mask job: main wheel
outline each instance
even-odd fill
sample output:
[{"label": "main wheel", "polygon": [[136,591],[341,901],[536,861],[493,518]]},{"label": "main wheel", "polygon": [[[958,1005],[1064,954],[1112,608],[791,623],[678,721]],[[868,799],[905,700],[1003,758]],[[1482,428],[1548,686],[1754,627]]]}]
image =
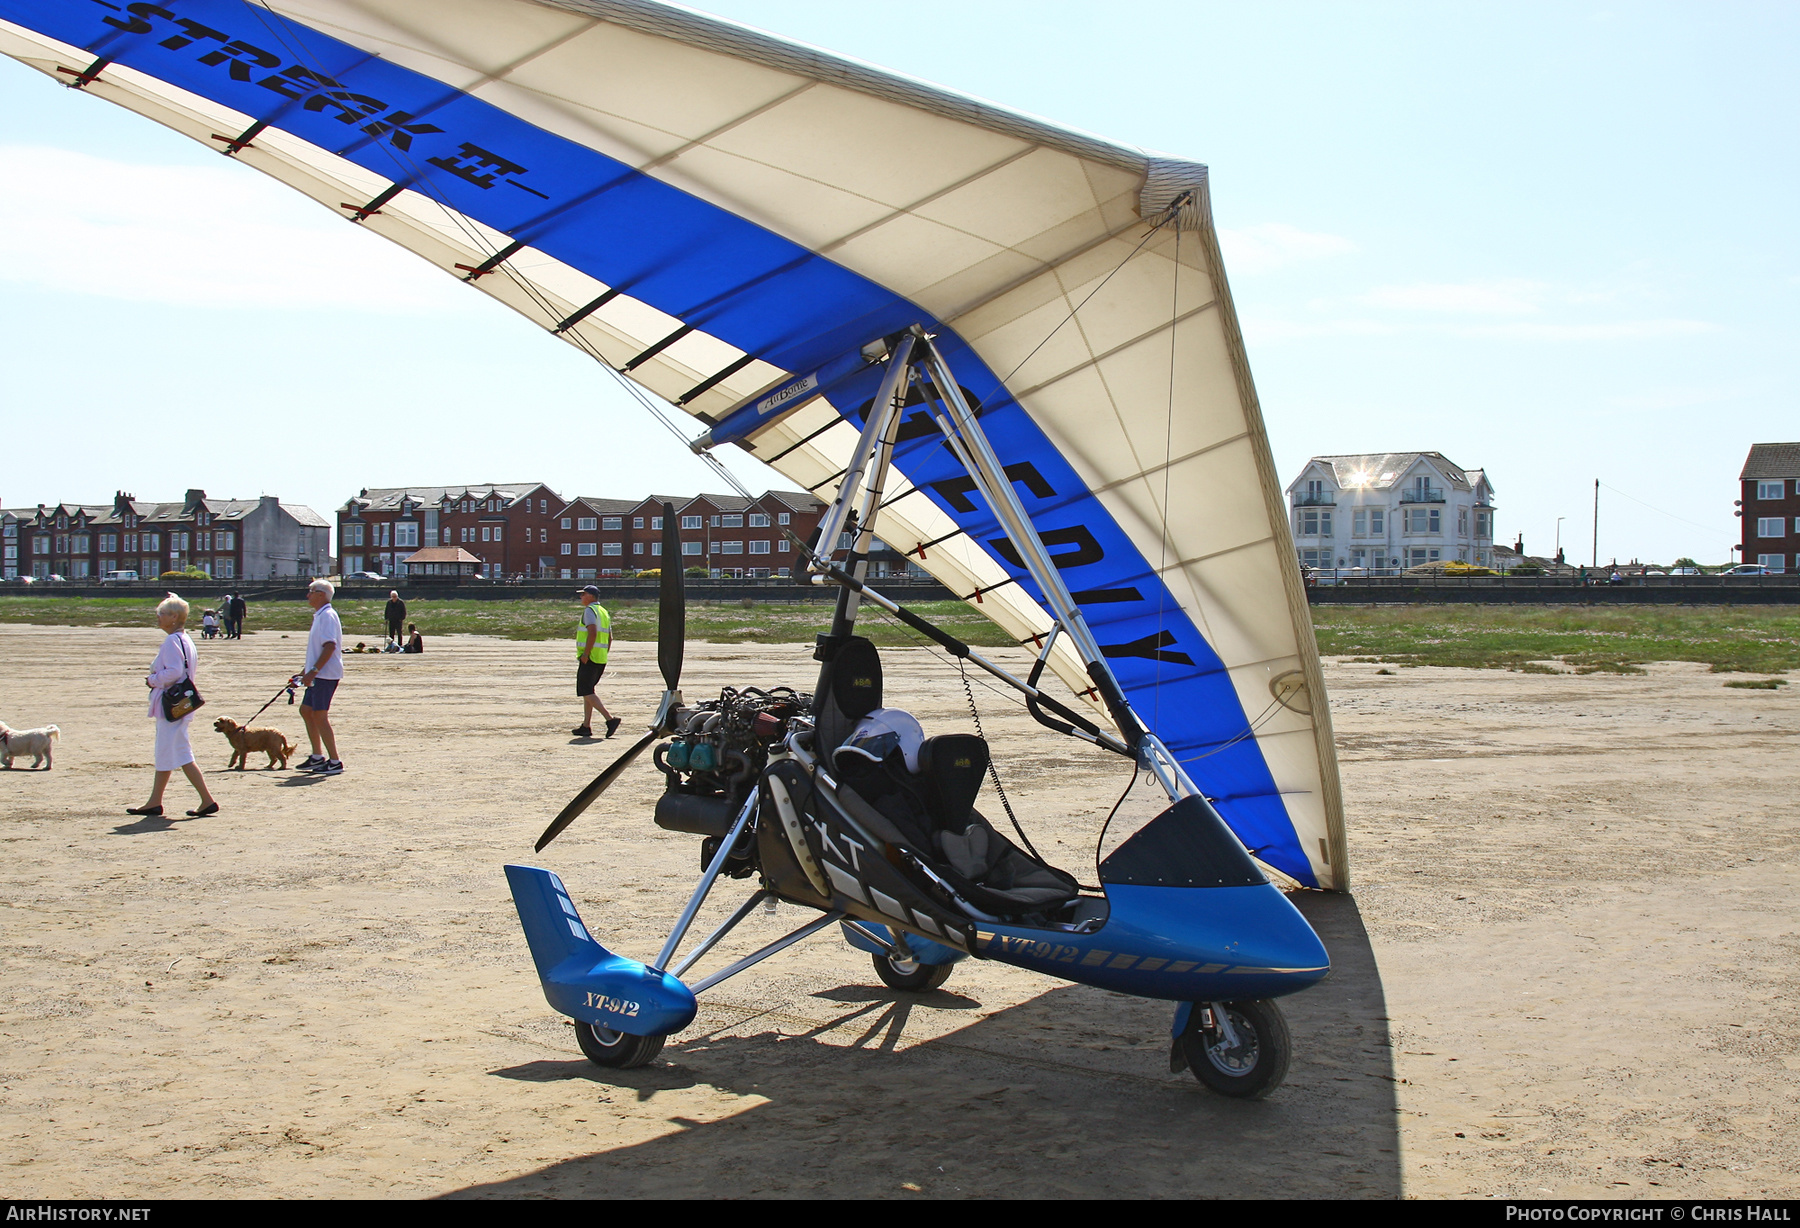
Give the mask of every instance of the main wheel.
[{"label": "main wheel", "polygon": [[575,1026],[578,1043],[587,1058],[598,1065],[615,1068],[630,1068],[642,1066],[653,1060],[662,1048],[665,1040],[664,1036],[642,1036],[612,1031],[601,1026],[577,1020]]},{"label": "main wheel", "polygon": [[915,959],[903,960],[880,954],[871,956],[876,972],[883,982],[892,988],[913,991],[927,991],[938,988],[948,980],[954,964],[926,965]]},{"label": "main wheel", "polygon": [[1204,1029],[1199,1024],[1205,1005],[1195,1005],[1194,1021],[1182,1038],[1189,1066],[1201,1082],[1218,1093],[1238,1099],[1261,1099],[1277,1089],[1285,1078],[1291,1054],[1291,1039],[1284,1017],[1274,1000],[1246,1000],[1211,1004],[1212,1011],[1224,1014],[1236,1039],[1228,1044],[1222,1028]]}]

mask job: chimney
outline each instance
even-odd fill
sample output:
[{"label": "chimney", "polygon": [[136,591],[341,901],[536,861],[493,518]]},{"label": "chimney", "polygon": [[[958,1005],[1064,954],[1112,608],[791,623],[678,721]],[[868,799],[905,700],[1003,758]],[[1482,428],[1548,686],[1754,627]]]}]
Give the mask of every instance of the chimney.
[{"label": "chimney", "polygon": [[1516,553],[1523,557],[1525,553],[1522,538],[1522,534],[1517,536],[1514,549]]},{"label": "chimney", "polygon": [[184,516],[200,509],[206,497],[203,489],[190,488],[186,492],[184,503]]}]

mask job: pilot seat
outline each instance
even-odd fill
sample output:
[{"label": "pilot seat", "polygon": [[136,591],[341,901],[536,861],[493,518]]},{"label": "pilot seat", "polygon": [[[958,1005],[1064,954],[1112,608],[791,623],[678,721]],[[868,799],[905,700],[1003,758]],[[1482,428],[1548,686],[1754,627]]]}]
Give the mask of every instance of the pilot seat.
[{"label": "pilot seat", "polygon": [[924,860],[974,908],[997,918],[1041,917],[1058,912],[1080,895],[1076,879],[1028,854],[996,830],[973,806],[989,769],[990,751],[984,738],[971,734],[925,735],[917,720],[904,710],[883,707],[880,658],[872,642],[854,636],[839,646],[818,699],[815,751],[835,768],[847,804],[864,803],[887,821],[906,847]]}]

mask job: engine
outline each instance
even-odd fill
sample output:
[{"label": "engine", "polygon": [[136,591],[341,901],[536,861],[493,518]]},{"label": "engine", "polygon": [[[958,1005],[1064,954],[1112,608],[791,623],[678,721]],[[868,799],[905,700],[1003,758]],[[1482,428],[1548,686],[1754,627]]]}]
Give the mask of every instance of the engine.
[{"label": "engine", "polygon": [[[747,799],[756,788],[771,752],[787,738],[790,720],[811,710],[812,696],[783,686],[771,690],[727,688],[714,700],[679,710],[675,737],[654,749],[653,762],[665,775],[666,787],[654,810],[655,823],[665,829],[704,836],[701,864],[708,864]],[[742,856],[734,854],[725,872],[740,879],[754,870],[753,841],[744,839]]]}]

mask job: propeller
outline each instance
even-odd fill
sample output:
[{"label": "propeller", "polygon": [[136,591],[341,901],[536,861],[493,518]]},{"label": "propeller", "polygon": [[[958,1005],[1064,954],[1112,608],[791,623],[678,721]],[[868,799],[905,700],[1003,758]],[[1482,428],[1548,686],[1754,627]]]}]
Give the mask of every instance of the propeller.
[{"label": "propeller", "polygon": [[663,533],[660,581],[658,661],[666,689],[651,729],[604,770],[565,806],[536,842],[535,851],[541,851],[581,815],[646,748],[671,729],[674,715],[681,702],[679,687],[685,649],[685,589],[678,523],[672,503],[663,503]]}]

